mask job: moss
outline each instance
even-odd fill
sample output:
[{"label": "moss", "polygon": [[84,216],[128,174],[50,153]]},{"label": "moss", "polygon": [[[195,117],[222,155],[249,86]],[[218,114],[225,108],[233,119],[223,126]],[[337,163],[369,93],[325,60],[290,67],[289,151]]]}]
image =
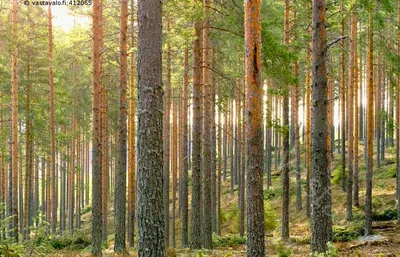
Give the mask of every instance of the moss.
[{"label": "moss", "polygon": [[363,233],[363,224],[360,222],[353,224],[349,226],[344,227],[338,226],[334,226],[333,229],[334,242],[349,242],[355,239]]}]

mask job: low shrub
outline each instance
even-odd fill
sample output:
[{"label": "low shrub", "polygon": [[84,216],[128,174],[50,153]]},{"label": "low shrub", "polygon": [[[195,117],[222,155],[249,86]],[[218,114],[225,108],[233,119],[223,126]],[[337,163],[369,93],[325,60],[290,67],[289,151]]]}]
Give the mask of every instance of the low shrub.
[{"label": "low shrub", "polygon": [[334,242],[349,242],[355,239],[359,236],[363,234],[364,231],[362,222],[358,222],[346,227],[334,226],[333,228],[333,232]]},{"label": "low shrub", "polygon": [[276,212],[273,208],[271,202],[267,200],[268,201],[264,201],[264,223],[265,231],[267,232],[271,232],[275,230],[279,223],[278,220],[278,216]]},{"label": "low shrub", "polygon": [[214,234],[213,233],[212,240],[213,246],[218,247],[234,247],[232,246],[242,245],[246,243],[246,239],[245,237],[241,237],[238,235],[234,234],[230,234],[221,236]]},{"label": "low shrub", "polygon": [[386,221],[397,220],[397,210],[395,209],[387,209],[380,213],[374,213],[372,216],[373,221]]},{"label": "low shrub", "polygon": [[50,240],[50,244],[54,249],[59,250],[63,249],[74,250],[80,250],[84,249],[89,246],[91,242],[89,238],[82,232],[81,231],[77,231],[73,234],[64,234],[60,236],[55,237]]},{"label": "low shrub", "polygon": [[291,249],[286,247],[282,242],[279,242],[276,248],[277,253],[278,257],[291,257],[292,255],[292,251]]},{"label": "low shrub", "polygon": [[336,185],[340,185],[340,184],[342,180],[342,166],[340,165],[332,172],[332,176],[331,179],[332,183]]}]

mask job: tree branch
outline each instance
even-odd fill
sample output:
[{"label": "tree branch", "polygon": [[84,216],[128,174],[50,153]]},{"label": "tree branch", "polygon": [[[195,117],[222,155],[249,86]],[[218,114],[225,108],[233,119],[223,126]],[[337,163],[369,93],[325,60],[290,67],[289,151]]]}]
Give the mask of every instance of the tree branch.
[{"label": "tree branch", "polygon": [[327,49],[328,49],[333,45],[339,42],[340,41],[345,39],[349,37],[346,36],[342,36],[332,41],[327,45]]}]

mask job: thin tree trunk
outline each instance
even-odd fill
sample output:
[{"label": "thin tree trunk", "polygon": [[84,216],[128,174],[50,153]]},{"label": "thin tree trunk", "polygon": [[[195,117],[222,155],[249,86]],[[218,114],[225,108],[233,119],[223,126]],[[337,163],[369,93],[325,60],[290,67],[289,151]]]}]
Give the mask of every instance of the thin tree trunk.
[{"label": "thin tree trunk", "polygon": [[[127,231],[128,241],[129,247],[134,247],[135,216],[135,150],[135,88],[135,55],[134,51],[131,52],[130,73],[129,104],[129,136],[128,159],[128,206]],[[134,18],[135,14],[134,0],[131,0],[131,10],[130,21],[131,29],[130,33],[131,39],[131,47],[133,48],[135,44]]]},{"label": "thin tree trunk", "polygon": [[311,198],[310,189],[311,155],[311,75],[310,69],[311,67],[311,50],[308,44],[307,51],[307,63],[306,86],[306,140],[306,194],[306,213],[309,218],[311,214]]},{"label": "thin tree trunk", "polygon": [[114,177],[112,174],[114,170],[110,164],[109,159],[109,149],[110,141],[108,131],[108,105],[107,90],[106,86],[102,83],[101,94],[101,104],[100,108],[101,116],[101,123],[102,129],[101,136],[102,144],[101,142],[102,152],[102,196],[102,209],[102,240],[107,242],[108,232],[108,218],[108,204],[109,192],[112,192],[112,181]]},{"label": "thin tree trunk", "polygon": [[[341,147],[342,147],[341,152],[341,165],[342,169],[341,178],[341,188],[342,192],[346,192],[346,174],[345,172],[346,152],[345,148],[346,144],[346,132],[345,134],[346,126],[346,97],[345,74],[345,43],[343,39],[341,42],[341,47],[340,70],[340,82],[341,104],[341,133],[342,139],[341,137],[342,142]],[[345,24],[344,17],[342,17],[341,22],[341,35],[343,38],[345,31]],[[342,3],[341,8],[341,12],[344,13],[344,8]]]},{"label": "thin tree trunk", "polygon": [[[397,88],[396,101],[397,99],[396,108],[396,119],[397,123],[396,132],[396,186],[397,214],[397,218],[399,223],[400,221],[400,71],[397,75]],[[398,2],[398,24],[400,27],[400,0]],[[398,48],[397,51],[399,55],[400,53],[400,44],[398,44]],[[398,39],[400,42],[400,29],[398,32]]]},{"label": "thin tree trunk", "polygon": [[[285,89],[285,92],[283,98],[282,112],[283,116],[283,153],[282,176],[282,186],[283,190],[282,195],[282,227],[281,236],[283,240],[287,240],[289,237],[289,217],[290,187],[289,168],[290,170],[289,157],[290,153],[289,140],[289,95],[290,89]],[[289,46],[290,40],[290,0],[285,0],[285,45]]]},{"label": "thin tree trunk", "polygon": [[[26,149],[25,147],[26,154],[25,158],[26,162],[25,172],[24,203],[23,231],[22,232],[23,240],[29,238],[29,225],[31,217],[30,218],[32,203],[31,199],[32,189],[32,158],[31,154],[32,152],[32,144],[31,139],[32,141],[31,128],[32,124],[31,123],[31,118],[30,103],[31,105],[30,94],[31,87],[30,78],[30,57],[28,53],[27,70],[27,80],[28,82],[26,88],[26,114],[27,112],[26,119]],[[2,202],[1,198],[0,202]]]},{"label": "thin tree trunk", "polygon": [[[356,14],[355,16],[354,35],[352,39],[354,42],[355,59],[354,62],[354,144],[353,151],[354,149],[353,177],[354,175],[353,181],[353,205],[357,207],[359,206],[359,178],[358,157],[359,135],[359,99],[358,95],[359,87],[359,73],[358,75],[359,69],[358,62],[357,39],[358,41],[357,26],[358,20]],[[360,57],[360,64],[361,62],[361,55]]]},{"label": "thin tree trunk", "polygon": [[[19,222],[18,217],[18,48],[15,44],[12,54],[11,69],[11,82],[12,86],[11,91],[11,157],[11,167],[10,171],[11,173],[9,186],[10,210],[9,216],[13,216],[11,223],[10,229],[12,229],[10,236],[14,238],[18,243],[18,235],[19,231],[18,222]],[[12,1],[12,29],[14,38],[18,38],[18,31],[17,27],[18,19],[18,5],[17,1]]]},{"label": "thin tree trunk", "polygon": [[182,115],[183,130],[182,137],[182,155],[183,161],[181,185],[182,191],[182,247],[188,247],[188,226],[189,228],[188,219],[188,172],[189,168],[188,149],[189,145],[188,138],[188,119],[189,119],[187,110],[189,107],[188,94],[189,96],[189,52],[188,48],[185,49],[184,66],[184,79]]},{"label": "thin tree trunk", "polygon": [[[164,104],[163,108],[164,112],[163,125],[163,185],[164,209],[165,243],[166,248],[169,244],[169,206],[170,176],[170,119],[171,97],[171,47],[169,42],[167,42],[166,65],[167,63],[167,78],[165,91],[164,96]],[[170,22],[167,18],[167,31],[170,32]]]}]

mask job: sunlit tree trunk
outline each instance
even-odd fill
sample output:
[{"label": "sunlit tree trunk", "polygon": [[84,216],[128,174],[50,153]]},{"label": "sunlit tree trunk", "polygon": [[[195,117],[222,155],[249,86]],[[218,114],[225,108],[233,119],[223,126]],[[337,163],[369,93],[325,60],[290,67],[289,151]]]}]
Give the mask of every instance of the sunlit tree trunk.
[{"label": "sunlit tree trunk", "polygon": [[48,8],[48,19],[49,41],[49,72],[50,102],[50,161],[50,168],[51,184],[49,185],[51,189],[51,202],[48,203],[51,207],[51,229],[52,233],[56,233],[57,215],[57,205],[56,201],[57,197],[56,182],[56,160],[55,151],[56,153],[55,144],[55,121],[54,98],[54,84],[53,79],[54,81],[53,68],[53,46],[52,23],[52,17],[51,6],[49,3]]},{"label": "sunlit tree trunk", "polygon": [[372,186],[373,164],[373,150],[374,128],[374,121],[373,108],[374,101],[373,86],[374,78],[373,55],[374,50],[373,39],[373,35],[374,25],[373,23],[374,15],[372,7],[369,11],[367,41],[368,45],[367,60],[367,146],[367,157],[366,162],[367,166],[366,177],[366,187],[365,210],[366,217],[365,230],[365,234],[369,236],[372,232]]},{"label": "sunlit tree trunk", "polygon": [[101,57],[102,39],[102,30],[103,14],[102,9],[103,7],[102,0],[94,0],[92,8],[93,14],[93,54],[92,58],[93,62],[93,101],[92,105],[93,111],[93,118],[92,159],[92,236],[91,251],[94,256],[101,256],[102,234],[103,236],[102,227],[102,219],[103,213],[102,203],[103,193],[102,184],[103,186],[102,177],[102,151],[101,147],[102,141],[102,125],[100,107],[101,109],[102,89],[101,91],[102,85],[101,79],[102,73],[102,61]]},{"label": "sunlit tree trunk", "polygon": [[245,64],[246,102],[246,128],[247,150],[247,167],[246,171],[247,175],[246,185],[247,197],[246,213],[247,221],[247,237],[246,244],[248,257],[257,257],[265,255],[264,233],[264,212],[263,189],[263,125],[262,102],[263,92],[261,74],[261,26],[260,22],[261,0],[246,0],[244,4],[245,17],[244,21],[245,33]]},{"label": "sunlit tree trunk", "polygon": [[[132,50],[130,58],[130,77],[129,100],[129,135],[128,158],[128,208],[127,229],[128,243],[130,247],[134,247],[135,216],[135,153],[135,87],[135,52]],[[131,48],[135,47],[135,40],[134,21],[135,13],[134,0],[131,0],[131,10],[130,21],[131,29],[130,33],[131,41]]]}]

